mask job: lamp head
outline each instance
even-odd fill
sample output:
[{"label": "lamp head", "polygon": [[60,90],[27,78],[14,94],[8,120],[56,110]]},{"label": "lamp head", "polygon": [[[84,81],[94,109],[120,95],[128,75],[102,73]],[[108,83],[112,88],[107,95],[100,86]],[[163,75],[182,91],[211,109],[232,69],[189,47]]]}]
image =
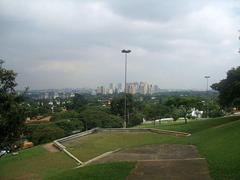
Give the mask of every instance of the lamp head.
[{"label": "lamp head", "polygon": [[120,52],[125,53],[130,53],[132,51],[130,50],[126,50],[124,49]]}]

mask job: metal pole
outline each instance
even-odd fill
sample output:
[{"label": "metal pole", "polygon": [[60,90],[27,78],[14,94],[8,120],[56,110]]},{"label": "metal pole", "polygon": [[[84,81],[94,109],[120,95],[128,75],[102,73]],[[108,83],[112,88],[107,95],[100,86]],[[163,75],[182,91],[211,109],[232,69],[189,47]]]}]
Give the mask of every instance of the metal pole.
[{"label": "metal pole", "polygon": [[[210,76],[205,76],[207,85],[206,89],[207,97],[208,98],[208,78],[209,80]],[[206,108],[206,113],[207,119],[209,117],[209,113],[208,104],[208,99],[207,99],[206,103],[207,109]]]},{"label": "metal pole", "polygon": [[131,50],[126,50],[124,49],[120,52],[125,53],[125,86],[124,91],[125,97],[124,112],[124,122],[123,127],[126,128],[127,124],[127,54],[131,52]]},{"label": "metal pole", "polygon": [[125,106],[124,111],[124,128],[126,128],[127,122],[127,53],[125,53],[125,103],[124,108]]}]

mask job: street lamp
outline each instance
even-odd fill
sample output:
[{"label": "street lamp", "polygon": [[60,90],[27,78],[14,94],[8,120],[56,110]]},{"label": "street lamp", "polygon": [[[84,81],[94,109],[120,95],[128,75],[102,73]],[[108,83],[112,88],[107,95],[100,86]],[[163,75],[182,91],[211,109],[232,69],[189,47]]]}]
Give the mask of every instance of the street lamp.
[{"label": "street lamp", "polygon": [[[208,99],[208,83],[210,76],[204,76],[204,77],[206,80],[206,86],[207,84],[206,89],[207,97]],[[207,119],[208,117],[208,110],[209,112],[208,107],[208,100],[207,98],[207,103],[206,104],[207,108],[206,113]]]},{"label": "street lamp", "polygon": [[131,52],[131,50],[127,50],[123,49],[121,52],[125,54],[125,86],[124,90],[125,96],[124,113],[124,122],[123,127],[126,128],[127,116],[127,54]]}]

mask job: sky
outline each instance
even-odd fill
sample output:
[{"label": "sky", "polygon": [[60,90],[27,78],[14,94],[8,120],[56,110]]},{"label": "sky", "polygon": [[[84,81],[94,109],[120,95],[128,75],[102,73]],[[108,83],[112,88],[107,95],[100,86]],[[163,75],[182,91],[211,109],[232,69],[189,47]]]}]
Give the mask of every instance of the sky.
[{"label": "sky", "polygon": [[18,73],[17,81],[19,90],[25,87],[32,89],[65,88],[80,88],[87,87],[94,88],[101,85],[107,85],[112,82],[116,84],[124,81],[124,56],[121,52],[122,49],[129,49],[133,50],[128,56],[128,82],[141,81],[157,84],[162,89],[206,89],[205,74],[210,76],[210,84],[218,82],[225,77],[228,70],[239,65],[240,57],[238,50],[240,43],[238,39],[240,26],[240,0],[173,0],[169,1],[159,0],[133,0],[129,1],[113,0],[33,0],[0,0],[0,58],[4,60],[6,68],[12,69]]}]

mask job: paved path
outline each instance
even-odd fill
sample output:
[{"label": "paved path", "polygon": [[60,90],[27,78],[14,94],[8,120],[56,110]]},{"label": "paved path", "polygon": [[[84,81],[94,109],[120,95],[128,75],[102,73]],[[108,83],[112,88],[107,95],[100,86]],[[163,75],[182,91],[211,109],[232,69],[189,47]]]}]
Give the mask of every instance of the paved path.
[{"label": "paved path", "polygon": [[190,145],[164,144],[166,145],[150,145],[119,151],[94,161],[90,163],[92,164],[123,161],[137,161],[136,167],[135,167],[127,178],[129,180],[159,180],[173,179],[180,180],[207,180],[211,179],[209,175],[208,167],[207,163],[205,159],[200,157],[197,150],[195,146]]}]

